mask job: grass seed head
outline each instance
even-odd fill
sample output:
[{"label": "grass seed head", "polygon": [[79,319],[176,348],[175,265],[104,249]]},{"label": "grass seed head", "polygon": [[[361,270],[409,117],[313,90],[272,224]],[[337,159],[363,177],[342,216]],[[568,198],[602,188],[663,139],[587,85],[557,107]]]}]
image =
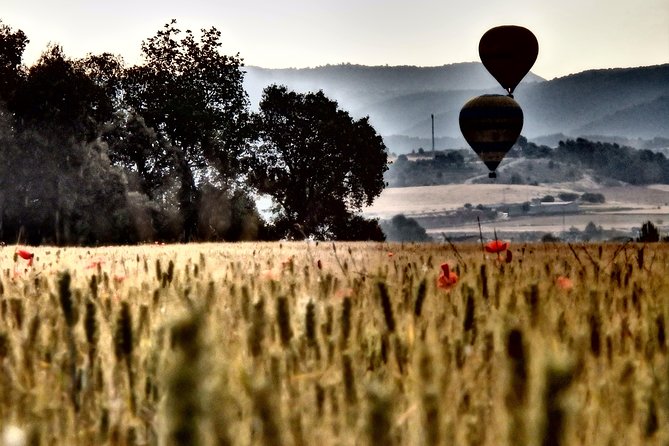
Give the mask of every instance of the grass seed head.
[{"label": "grass seed head", "polygon": [[342,302],[341,327],[341,344],[343,350],[347,345],[351,330],[351,320],[352,300],[350,296],[345,296]]},{"label": "grass seed head", "polygon": [[124,301],[121,305],[121,309],[117,319],[116,328],[114,336],[115,355],[118,361],[124,358],[130,358],[133,350],[133,338],[132,317],[129,303]]},{"label": "grass seed head", "polygon": [[305,334],[306,338],[310,345],[315,345],[317,341],[316,338],[316,309],[313,300],[309,300],[306,307],[305,318]]},{"label": "grass seed head", "polygon": [[76,322],[74,305],[70,288],[71,280],[70,272],[66,271],[59,276],[58,284],[60,304],[68,327],[72,328]]},{"label": "grass seed head", "polygon": [[342,355],[342,367],[343,379],[345,391],[345,397],[348,404],[353,405],[357,404],[357,394],[355,384],[355,377],[354,373],[352,360],[349,354],[347,353]]},{"label": "grass seed head", "polygon": [[2,331],[1,333],[0,331],[0,361],[1,361],[8,357],[10,353],[10,340],[8,335],[6,332]]},{"label": "grass seed head", "polygon": [[281,341],[284,347],[288,346],[293,335],[290,320],[290,314],[288,298],[285,296],[281,296],[277,298],[277,306],[276,311],[277,323],[279,327],[279,332]]},{"label": "grass seed head", "polygon": [[388,332],[395,332],[395,322],[391,300],[385,282],[377,282],[377,288],[379,293],[380,301],[383,310],[384,316],[385,321]]},{"label": "grass seed head", "polygon": [[427,283],[426,278],[423,278],[420,283],[417,292],[414,308],[414,313],[416,317],[420,317],[422,312],[423,303],[426,296],[427,287]]},{"label": "grass seed head", "polygon": [[86,304],[86,311],[85,315],[84,324],[85,332],[87,341],[90,346],[94,346],[97,344],[98,336],[98,326],[96,316],[96,306],[93,301],[89,300]]},{"label": "grass seed head", "polygon": [[393,427],[392,423],[393,413],[392,398],[388,391],[379,384],[374,383],[368,390],[367,395],[368,408],[367,423],[367,432],[369,444],[390,445],[395,444],[392,437]]}]

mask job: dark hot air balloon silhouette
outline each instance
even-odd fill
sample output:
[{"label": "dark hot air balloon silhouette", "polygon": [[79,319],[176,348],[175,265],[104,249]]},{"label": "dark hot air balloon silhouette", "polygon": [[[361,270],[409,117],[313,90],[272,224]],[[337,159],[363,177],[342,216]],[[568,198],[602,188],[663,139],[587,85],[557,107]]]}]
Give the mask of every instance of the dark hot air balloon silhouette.
[{"label": "dark hot air balloon silhouette", "polygon": [[479,55],[484,66],[511,96],[515,88],[529,71],[536,60],[538,53],[538,41],[532,32],[522,26],[506,25],[493,28],[487,31],[482,37],[479,44]]},{"label": "dark hot air balloon silhouette", "polygon": [[506,154],[515,143],[520,135],[523,125],[523,113],[521,108],[515,100],[508,96],[500,95],[482,95],[469,100],[461,109],[459,117],[460,130],[466,140],[479,157],[490,170],[489,177],[496,178],[495,170],[503,159]]}]

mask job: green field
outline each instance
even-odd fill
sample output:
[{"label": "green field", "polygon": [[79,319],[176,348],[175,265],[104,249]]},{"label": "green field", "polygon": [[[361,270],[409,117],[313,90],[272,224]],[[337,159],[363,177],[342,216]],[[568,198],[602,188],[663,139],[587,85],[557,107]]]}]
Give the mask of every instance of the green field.
[{"label": "green field", "polygon": [[[667,444],[669,440],[669,364],[667,334],[669,311],[669,248],[666,244],[585,245],[545,244],[510,245],[511,256],[482,253],[480,245],[400,244],[290,242],[280,243],[214,244],[95,248],[23,248],[35,254],[33,266],[15,255],[15,247],[1,248],[0,329],[0,428],[5,444],[48,445],[201,445],[430,445],[615,445]],[[436,287],[442,263],[448,263],[460,278],[449,290]]]}]

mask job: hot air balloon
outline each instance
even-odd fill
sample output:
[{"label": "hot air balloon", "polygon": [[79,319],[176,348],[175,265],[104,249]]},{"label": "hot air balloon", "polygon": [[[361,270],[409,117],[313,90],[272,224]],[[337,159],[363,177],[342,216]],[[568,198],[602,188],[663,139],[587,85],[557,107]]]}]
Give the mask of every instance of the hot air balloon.
[{"label": "hot air balloon", "polygon": [[510,97],[502,95],[482,95],[469,100],[460,111],[459,122],[461,131],[465,139],[490,170],[489,177],[496,178],[495,170],[503,159],[506,154],[518,139],[523,126],[523,114],[522,110],[516,101]]},{"label": "hot air balloon", "polygon": [[515,88],[529,71],[536,60],[538,53],[538,41],[532,32],[520,26],[506,25],[493,28],[487,31],[482,37],[479,44],[479,55],[484,66],[511,96]]}]

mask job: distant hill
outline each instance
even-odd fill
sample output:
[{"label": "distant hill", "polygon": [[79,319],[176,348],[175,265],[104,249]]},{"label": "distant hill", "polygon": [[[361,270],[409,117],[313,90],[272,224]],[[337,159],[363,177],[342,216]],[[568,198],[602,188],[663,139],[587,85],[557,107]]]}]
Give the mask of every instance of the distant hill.
[{"label": "distant hill", "polygon": [[[253,103],[257,105],[263,88],[272,83],[283,84],[297,91],[322,90],[355,117],[369,116],[372,124],[385,139],[390,151],[406,153],[413,142],[427,150],[431,145],[431,114],[435,115],[435,136],[439,138],[436,149],[464,146],[458,123],[460,107],[470,98],[485,93],[503,93],[502,89],[480,63],[473,62],[433,67],[371,67],[356,65],[331,65],[317,68],[273,70],[247,66],[245,85]],[[645,67],[618,69],[591,70],[547,81],[530,73],[516,90],[515,98],[523,108],[525,119],[523,134],[531,139],[549,135],[562,134],[571,138],[586,135],[600,135],[604,137],[640,138],[669,137],[669,64]]]},{"label": "distant hill", "polygon": [[599,119],[593,121],[577,129],[577,132],[584,135],[591,134],[598,134],[624,137],[630,135],[634,135],[643,138],[653,138],[659,135],[669,136],[669,96],[662,96],[651,101],[618,110]]},{"label": "distant hill", "polygon": [[[263,89],[270,84],[283,84],[296,91],[302,92],[323,90],[329,97],[340,102],[341,106],[352,112],[363,111],[371,104],[416,93],[488,88],[502,91],[495,80],[479,62],[466,62],[433,67],[401,66],[369,66],[348,64],[328,65],[312,68],[303,68],[269,69],[252,66],[243,67],[246,72],[244,84],[254,107],[259,102]],[[524,78],[524,83],[545,81],[540,77],[530,73]]]}]

